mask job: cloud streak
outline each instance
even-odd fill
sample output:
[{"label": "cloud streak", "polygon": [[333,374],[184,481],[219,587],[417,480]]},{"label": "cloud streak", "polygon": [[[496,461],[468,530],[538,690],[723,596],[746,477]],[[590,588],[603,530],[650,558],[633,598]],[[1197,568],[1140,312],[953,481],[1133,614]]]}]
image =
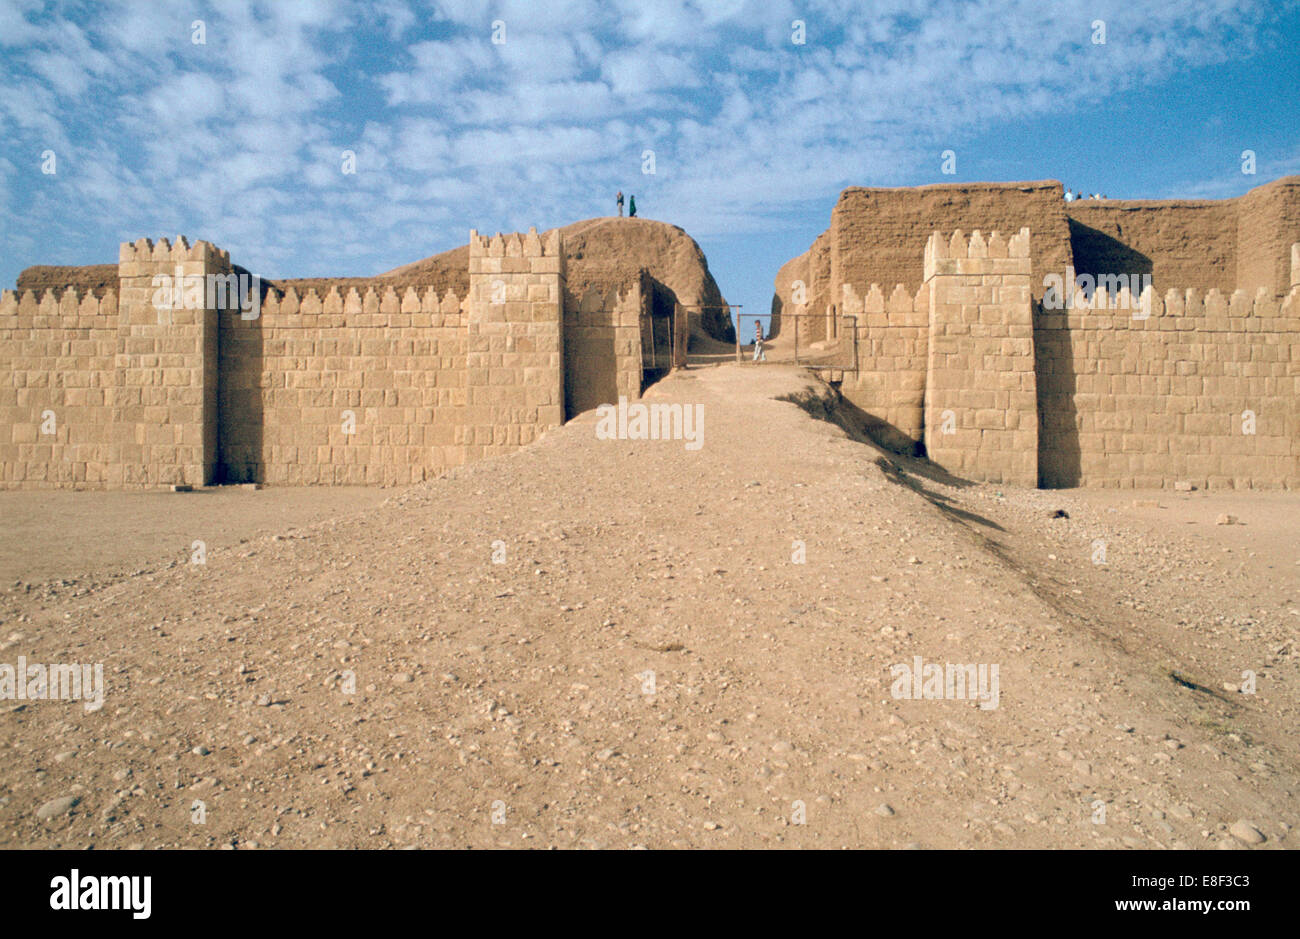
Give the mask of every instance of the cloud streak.
[{"label": "cloud streak", "polygon": [[[70,20],[26,0],[0,0],[0,40],[8,63],[0,79],[0,117],[7,139],[0,174],[7,254],[24,264],[50,260],[53,245],[111,260],[102,246],[142,234],[171,234],[168,225],[219,241],[241,260],[274,275],[375,272],[464,241],[464,230],[552,225],[607,212],[613,190],[636,191],[643,213],[674,221],[700,237],[786,226],[813,200],[826,200],[845,184],[901,184],[915,175],[915,165],[981,129],[1123,94],[1191,67],[1248,53],[1273,14],[1266,4],[1215,0],[1195,6],[1098,0],[1079,12],[1028,0],[883,2],[866,14],[857,3],[642,0],[495,3],[320,0],[290,3],[229,0],[186,14],[149,2],[115,1]],[[59,154],[58,177],[41,175],[38,155],[50,148]],[[1090,41],[1097,18],[1106,22],[1106,45]],[[644,151],[654,150],[655,175],[642,175]],[[356,153],[356,174],[344,174],[344,150]],[[194,43],[194,19],[204,17],[205,43]],[[504,21],[504,43],[493,43],[494,21]],[[806,43],[797,44],[794,20],[802,20]]]}]

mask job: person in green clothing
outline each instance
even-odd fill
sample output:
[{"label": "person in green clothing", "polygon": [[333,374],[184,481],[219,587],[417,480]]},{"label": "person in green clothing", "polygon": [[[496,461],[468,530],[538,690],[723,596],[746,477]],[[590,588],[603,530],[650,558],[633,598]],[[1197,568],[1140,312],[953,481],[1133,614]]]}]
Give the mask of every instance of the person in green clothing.
[{"label": "person in green clothing", "polygon": [[631,196],[629,202],[629,217],[636,217],[636,207],[635,196]]}]

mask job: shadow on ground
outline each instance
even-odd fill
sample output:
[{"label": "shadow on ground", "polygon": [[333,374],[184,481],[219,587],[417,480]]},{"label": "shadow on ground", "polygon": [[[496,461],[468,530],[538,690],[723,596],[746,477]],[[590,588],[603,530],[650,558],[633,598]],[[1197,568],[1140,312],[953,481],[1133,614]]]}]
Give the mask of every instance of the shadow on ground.
[{"label": "shadow on ground", "polygon": [[889,452],[878,455],[875,461],[890,481],[910,488],[952,519],[975,523],[997,531],[1005,531],[997,522],[957,506],[952,498],[926,487],[922,480],[957,489],[963,489],[975,485],[972,481],[955,476],[916,452],[923,451],[923,445],[918,444],[896,427],[866,413],[841,396],[837,390],[826,385],[826,393],[818,393],[812,388],[777,398],[796,405],[815,418],[838,426],[853,440]]}]

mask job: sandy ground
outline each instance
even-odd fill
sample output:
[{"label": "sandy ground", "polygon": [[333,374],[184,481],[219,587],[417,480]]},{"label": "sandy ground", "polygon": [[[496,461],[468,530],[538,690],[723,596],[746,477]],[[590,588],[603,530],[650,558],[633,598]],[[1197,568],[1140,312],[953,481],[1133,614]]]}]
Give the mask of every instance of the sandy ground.
[{"label": "sandy ground", "polygon": [[[132,497],[116,493],[0,493],[8,590],[0,595],[1,661],[103,663],[108,688],[103,709],[87,712],[80,702],[0,701],[0,845],[66,847],[764,847],[1292,847],[1300,799],[1296,634],[1300,621],[1299,498],[1283,493],[1042,492],[968,485],[877,449],[832,421],[829,390],[794,368],[721,366],[671,375],[646,400],[702,406],[705,442],[597,440],[595,414],[584,415],[517,454],[459,469],[437,482],[398,491],[281,490]],[[891,669],[915,661],[998,666],[997,701],[900,697]],[[189,540],[207,541],[206,564],[188,563]]]},{"label": "sandy ground", "polygon": [[388,498],[392,491],[366,487],[251,489],[231,485],[188,492],[0,491],[0,584],[7,586],[17,579],[29,582],[64,579],[95,571],[127,571],[157,562],[162,555],[189,559],[196,538],[210,547],[227,547],[252,538],[370,508]]},{"label": "sandy ground", "polygon": [[[1300,571],[1300,532],[1297,527],[1300,493],[1260,491],[1193,492],[1155,491],[1073,490],[1071,494],[1085,502],[1095,510],[1119,513],[1154,536],[1167,530],[1207,551],[1225,554],[1224,563],[1236,566],[1245,566],[1255,572],[1273,570],[1294,584]],[[1223,514],[1235,517],[1232,525],[1217,524]],[[1300,605],[1299,593],[1294,596],[1295,604]],[[1281,599],[1289,599],[1283,590]]]}]

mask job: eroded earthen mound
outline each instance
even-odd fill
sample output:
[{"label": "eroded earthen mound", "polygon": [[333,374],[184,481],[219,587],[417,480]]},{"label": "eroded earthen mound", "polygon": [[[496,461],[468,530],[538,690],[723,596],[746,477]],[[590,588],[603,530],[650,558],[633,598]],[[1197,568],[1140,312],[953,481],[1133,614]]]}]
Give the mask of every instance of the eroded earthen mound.
[{"label": "eroded earthen mound", "polygon": [[[624,290],[636,280],[641,268],[674,293],[678,302],[692,309],[690,320],[695,334],[731,342],[734,336],[725,301],[708,268],[707,260],[696,242],[679,226],[647,219],[603,217],[573,223],[560,229],[566,254],[566,281],[569,292],[579,298],[588,290]],[[363,294],[368,287],[402,289],[408,286],[435,288],[439,296],[449,289],[462,298],[468,291],[468,245],[463,245],[372,277],[328,277],[265,279],[266,287],[282,292],[292,285],[300,294],[311,289],[323,295],[335,286],[345,293],[353,287]],[[33,266],[20,272],[17,289],[61,292],[72,285],[82,294],[91,289],[98,295],[117,286],[117,267],[114,263],[83,266]]]},{"label": "eroded earthen mound", "polygon": [[[625,289],[643,268],[673,292],[680,303],[689,307],[704,307],[703,311],[692,311],[691,322],[699,326],[696,332],[727,341],[734,341],[724,299],[709,270],[707,260],[696,242],[680,227],[650,219],[604,217],[575,222],[560,229],[566,256],[566,286],[575,297],[593,289],[604,291]],[[461,295],[468,289],[468,247],[460,247],[387,272],[379,278],[399,285],[432,283],[442,291],[449,287]]]},{"label": "eroded earthen mound", "polygon": [[823,314],[829,305],[841,303],[845,284],[860,294],[874,282],[887,296],[896,283],[913,295],[923,281],[923,247],[931,232],[953,230],[1013,233],[1026,226],[1031,230],[1032,288],[1035,299],[1042,299],[1044,276],[1073,270],[1080,274],[1150,274],[1155,290],[1210,290],[1285,293],[1290,285],[1290,246],[1300,238],[1300,177],[1289,175],[1259,186],[1233,199],[1096,200],[1064,201],[1065,185],[1055,180],[1004,183],[974,182],[895,188],[850,187],[842,191],[832,211],[830,225],[808,251],[784,265],[774,280],[773,314],[791,313],[791,281],[804,280],[807,313]]},{"label": "eroded earthen mound", "polygon": [[116,290],[118,286],[118,264],[96,264],[98,265],[74,266],[38,265],[26,268],[18,275],[16,287],[19,291],[30,291],[43,292],[53,288],[59,296],[67,287],[75,287],[80,295],[92,292],[101,298],[109,289]]}]

